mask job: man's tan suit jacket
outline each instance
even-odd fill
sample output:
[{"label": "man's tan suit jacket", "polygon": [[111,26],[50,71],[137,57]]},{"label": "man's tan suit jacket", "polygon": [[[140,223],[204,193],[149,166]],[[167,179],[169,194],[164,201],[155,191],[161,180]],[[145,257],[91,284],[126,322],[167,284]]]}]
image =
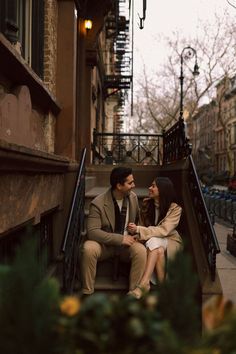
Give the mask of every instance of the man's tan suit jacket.
[{"label": "man's tan suit jacket", "polygon": [[[114,233],[115,225],[115,214],[111,188],[104,193],[98,196],[91,201],[87,225],[87,231],[88,239],[96,241],[103,244],[114,246],[120,246],[123,239],[123,235]],[[139,218],[139,208],[137,195],[131,191],[129,197],[129,222],[137,223]]]}]

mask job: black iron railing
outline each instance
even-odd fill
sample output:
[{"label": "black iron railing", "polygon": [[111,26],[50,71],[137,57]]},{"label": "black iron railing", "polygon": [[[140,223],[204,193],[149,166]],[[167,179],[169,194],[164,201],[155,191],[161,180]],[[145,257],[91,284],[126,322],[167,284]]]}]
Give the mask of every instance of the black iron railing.
[{"label": "black iron railing", "polygon": [[160,165],[162,162],[162,134],[135,134],[123,133],[119,134],[111,133],[100,133],[94,130],[93,137],[92,152],[93,150],[93,163],[104,164],[130,163]]},{"label": "black iron railing", "polygon": [[163,135],[163,165],[189,157],[189,185],[192,201],[196,214],[203,245],[211,275],[212,282],[215,280],[216,268],[216,254],[220,252],[219,246],[212,223],[210,219],[203,195],[193,160],[191,154],[191,146],[185,132],[185,124],[183,119],[179,119],[179,121],[166,132]]},{"label": "black iron railing", "polygon": [[216,254],[220,252],[219,244],[216,237],[215,232],[210,219],[205,202],[199,181],[197,174],[192,157],[191,155],[189,158],[190,162],[189,173],[189,185],[193,206],[196,214],[200,232],[201,237],[210,271],[211,273],[211,277],[213,281],[215,280],[216,266]]},{"label": "black iron railing", "polygon": [[63,290],[67,293],[71,293],[75,286],[75,282],[78,277],[79,267],[78,260],[79,262],[79,247],[81,243],[84,230],[84,214],[85,192],[85,165],[86,149],[83,149],[80,164],[76,180],[76,183],[71,205],[62,247],[62,253],[64,254],[63,275]]},{"label": "black iron railing", "polygon": [[179,160],[190,155],[191,153],[191,145],[189,144],[189,140],[186,136],[185,129],[185,124],[183,119],[179,119],[179,121],[171,127],[168,131],[164,132],[163,137],[163,164],[166,164],[174,161]]},{"label": "black iron railing", "polygon": [[93,156],[93,163],[105,164],[133,162],[139,164],[149,164],[158,165],[170,163],[188,156],[191,154],[191,146],[185,132],[185,124],[183,119],[181,119],[167,131],[162,134],[135,134],[123,133],[119,134],[111,133],[100,133],[94,130],[93,135],[93,142],[92,146]]}]

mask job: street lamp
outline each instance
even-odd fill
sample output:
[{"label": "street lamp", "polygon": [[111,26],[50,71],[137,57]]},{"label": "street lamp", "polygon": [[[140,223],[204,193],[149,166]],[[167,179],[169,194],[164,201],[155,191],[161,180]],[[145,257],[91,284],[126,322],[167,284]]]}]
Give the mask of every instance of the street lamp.
[{"label": "street lamp", "polygon": [[189,46],[188,46],[184,48],[183,49],[180,56],[181,62],[180,75],[179,80],[180,78],[180,113],[179,120],[182,120],[183,118],[183,83],[184,79],[183,72],[183,68],[184,58],[186,59],[190,59],[194,57],[195,57],[195,63],[193,72],[192,72],[194,76],[198,76],[199,74],[199,67],[197,61],[197,54],[195,49]]}]

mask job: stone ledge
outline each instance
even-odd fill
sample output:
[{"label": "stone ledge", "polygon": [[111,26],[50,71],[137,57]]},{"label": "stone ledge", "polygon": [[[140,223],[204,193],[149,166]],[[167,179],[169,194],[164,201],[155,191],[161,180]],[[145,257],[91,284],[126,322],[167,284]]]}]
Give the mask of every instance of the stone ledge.
[{"label": "stone ledge", "polygon": [[67,158],[37,150],[35,150],[22,146],[10,143],[0,140],[0,171],[17,172],[15,171],[24,172],[51,172],[64,173],[70,169],[70,160]]}]

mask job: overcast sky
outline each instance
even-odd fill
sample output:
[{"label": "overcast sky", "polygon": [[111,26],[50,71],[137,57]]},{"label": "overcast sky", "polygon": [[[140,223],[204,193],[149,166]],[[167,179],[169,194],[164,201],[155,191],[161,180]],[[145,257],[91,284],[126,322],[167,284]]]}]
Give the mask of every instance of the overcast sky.
[{"label": "overcast sky", "polygon": [[[210,20],[215,13],[222,13],[226,10],[234,16],[236,17],[236,8],[231,7],[226,0],[147,0],[146,19],[144,25],[144,29],[140,30],[138,26],[139,19],[138,14],[142,15],[142,0],[135,0],[134,15],[134,81],[135,78],[141,70],[143,61],[150,71],[155,71],[165,59],[168,55],[162,42],[154,39],[164,33],[170,35],[174,30],[178,30],[185,37],[193,36],[200,31],[199,24],[199,19],[204,20]],[[236,0],[229,0],[231,3],[236,5]]]}]

